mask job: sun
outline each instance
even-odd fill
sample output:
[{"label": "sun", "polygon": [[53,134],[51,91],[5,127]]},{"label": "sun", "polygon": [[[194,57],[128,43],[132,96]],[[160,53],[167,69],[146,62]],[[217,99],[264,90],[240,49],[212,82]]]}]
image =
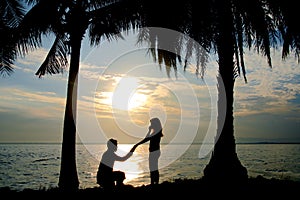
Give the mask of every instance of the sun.
[{"label": "sun", "polygon": [[134,77],[122,77],[118,82],[111,96],[111,104],[113,109],[125,110],[129,111],[140,107],[146,104],[147,99],[147,95],[142,93],[141,85],[139,79]]}]

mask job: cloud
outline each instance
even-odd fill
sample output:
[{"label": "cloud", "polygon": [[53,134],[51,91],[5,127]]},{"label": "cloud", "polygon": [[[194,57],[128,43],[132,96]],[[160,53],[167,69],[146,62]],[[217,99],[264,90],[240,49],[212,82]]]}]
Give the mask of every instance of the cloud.
[{"label": "cloud", "polygon": [[250,69],[247,75],[249,83],[245,83],[238,80],[235,88],[236,92],[235,99],[235,115],[240,116],[251,115],[261,113],[283,113],[293,108],[300,111],[292,102],[293,99],[294,101],[299,93],[300,95],[299,80],[300,66],[298,65],[296,60],[290,57],[283,62],[277,51],[277,53],[273,55],[273,66],[271,69],[267,64],[265,58],[256,55],[252,52],[248,52],[245,57],[247,68]]},{"label": "cloud", "polygon": [[[176,79],[171,79],[167,77],[156,77],[144,72],[144,76],[134,76],[122,74],[105,74],[99,77],[96,89],[93,90],[93,87],[88,91],[82,87],[83,92],[79,95],[78,107],[80,116],[86,115],[85,119],[81,119],[86,127],[92,127],[92,124],[86,125],[96,120],[103,132],[109,134],[112,132],[128,135],[133,134],[143,134],[138,137],[143,137],[151,116],[159,116],[163,122],[168,124],[166,130],[174,135],[178,130],[180,124],[185,127],[193,127],[198,125],[195,121],[202,120],[202,124],[207,123],[210,118],[210,98],[207,85],[199,84],[188,82],[183,76]],[[134,106],[129,106],[129,110],[126,109],[126,105],[129,100],[129,103],[134,102]],[[168,136],[166,140],[171,140],[173,136]],[[203,101],[198,105],[197,99]],[[193,132],[192,128],[187,128],[186,131],[190,130]],[[201,109],[201,116],[199,110],[197,113],[197,108]],[[90,117],[91,120],[85,120]],[[88,131],[92,133],[97,131]],[[119,91],[121,95],[118,96]]]},{"label": "cloud", "polygon": [[53,92],[34,92],[23,90],[16,88],[0,88],[1,93],[6,95],[1,96],[1,112],[14,112],[27,117],[34,118],[60,118],[64,108],[65,102],[65,98],[59,97]]},{"label": "cloud", "polygon": [[29,67],[34,66],[40,66],[41,64],[44,60],[48,53],[48,50],[44,48],[40,48],[38,49],[37,49],[28,53],[25,57],[21,57],[17,59],[17,63],[18,63],[25,66]]},{"label": "cloud", "polygon": [[99,80],[101,77],[101,75],[106,68],[106,66],[100,66],[86,63],[82,62],[80,64],[80,69],[79,76],[82,78],[94,81],[97,80]]}]

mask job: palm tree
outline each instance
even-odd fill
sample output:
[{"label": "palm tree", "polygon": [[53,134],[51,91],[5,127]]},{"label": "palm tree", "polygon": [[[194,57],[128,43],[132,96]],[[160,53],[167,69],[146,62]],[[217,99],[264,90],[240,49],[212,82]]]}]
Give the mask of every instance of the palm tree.
[{"label": "palm tree", "polygon": [[[283,59],[293,50],[299,59],[300,37],[300,33],[297,21],[297,10],[290,1],[276,0],[247,0],[243,1],[235,0],[204,0],[200,3],[194,0],[170,2],[164,6],[155,0],[150,3],[143,2],[143,6],[142,26],[149,26],[169,28],[186,34],[200,44],[209,53],[216,53],[218,57],[219,75],[218,79],[219,83],[218,104],[218,114],[216,135],[214,148],[209,162],[204,171],[204,178],[210,180],[235,180],[240,181],[248,179],[247,169],[242,165],[237,156],[233,122],[234,122],[233,111],[234,95],[233,95],[235,79],[242,74],[247,83],[244,59],[244,47],[253,48],[266,57],[271,68],[272,67],[270,52],[271,47],[276,47],[283,45],[282,57]],[[165,64],[176,68],[178,61],[181,65],[181,57],[170,52],[182,53],[182,45],[186,45],[187,49],[190,51],[197,51],[189,41],[184,44],[180,38],[175,45],[169,46],[170,53],[159,49],[166,42],[164,37],[152,30],[141,33],[140,40],[147,40],[149,41],[155,58],[159,58],[158,62],[165,62]],[[192,54],[188,52],[184,60],[188,60]],[[198,60],[207,61],[198,56]],[[168,6],[172,4],[172,9]],[[219,86],[224,84],[224,88]],[[159,8],[155,7],[160,4]]]},{"label": "palm tree", "polygon": [[121,38],[120,32],[137,27],[139,16],[132,12],[137,10],[136,6],[129,1],[125,0],[113,1],[107,0],[96,0],[92,1],[88,0],[24,0],[31,7],[22,19],[21,23],[17,27],[17,31],[13,38],[17,45],[14,49],[25,54],[30,50],[33,50],[42,45],[42,36],[55,36],[55,39],[44,61],[35,74],[40,77],[46,74],[56,74],[61,72],[69,66],[69,71],[65,112],[64,119],[62,149],[61,154],[61,166],[58,187],[63,190],[74,190],[78,189],[79,185],[76,163],[76,122],[78,75],[80,60],[80,53],[82,41],[85,36],[87,29],[91,45],[98,45],[103,37],[110,39],[114,39]]},{"label": "palm tree", "polygon": [[[219,109],[225,109],[220,107],[220,103],[226,99],[226,106],[225,121],[222,130],[217,130],[218,135],[212,156],[209,163],[204,170],[204,176],[210,179],[243,180],[247,177],[247,172],[246,168],[242,166],[238,159],[236,152],[235,145],[233,121],[233,104],[234,100],[233,95],[235,79],[240,73],[240,67],[245,81],[247,83],[244,59],[244,46],[256,49],[258,53],[262,53],[267,58],[270,68],[272,65],[270,51],[271,47],[276,47],[280,46],[282,40],[284,47],[282,53],[284,59],[289,52],[289,46],[295,51],[296,55],[299,56],[299,28],[294,32],[290,33],[289,28],[296,28],[296,23],[291,21],[291,17],[296,14],[295,9],[291,7],[291,2],[281,1],[276,1],[254,0],[249,1],[227,0],[229,1],[216,0],[212,5],[213,14],[215,23],[213,27],[216,34],[213,39],[216,49],[218,55],[219,73],[224,85],[225,93],[219,92]],[[287,34],[291,34],[291,38],[286,37]]]}]

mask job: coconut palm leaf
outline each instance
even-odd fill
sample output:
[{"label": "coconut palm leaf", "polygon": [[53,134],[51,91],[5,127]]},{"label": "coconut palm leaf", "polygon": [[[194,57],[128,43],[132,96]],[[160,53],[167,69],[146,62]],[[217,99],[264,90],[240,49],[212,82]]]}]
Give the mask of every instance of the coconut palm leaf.
[{"label": "coconut palm leaf", "polygon": [[129,30],[134,30],[141,27],[140,20],[140,16],[136,13],[141,9],[139,4],[137,4],[133,1],[129,0],[124,0],[120,1],[107,3],[103,5],[92,11],[88,12],[89,18],[91,19],[90,24],[88,30],[89,37],[90,39],[91,45],[99,45],[101,40],[102,39],[106,39],[110,41],[114,39],[124,39],[120,33]]},{"label": "coconut palm leaf", "polygon": [[300,44],[300,28],[298,24],[298,21],[300,17],[300,15],[298,7],[294,5],[294,2],[290,0],[268,0],[268,4],[272,13],[270,14],[274,17],[277,22],[279,31],[282,35],[282,41],[281,39],[283,49],[282,50],[282,58],[284,59],[292,52],[294,52],[295,57],[297,57],[299,62]]},{"label": "coconut palm leaf", "polygon": [[13,38],[13,36],[16,32],[15,28],[19,25],[25,11],[23,6],[20,1],[14,0],[4,0],[0,2],[0,15],[1,19],[0,24],[0,33],[1,37],[0,42],[0,74],[3,75],[10,75],[13,71],[13,63],[16,58],[17,51],[16,48],[16,43]]},{"label": "coconut palm leaf", "polygon": [[40,67],[37,71],[35,75],[37,75],[40,77],[45,75],[46,73],[52,75],[50,74],[55,74],[62,73],[64,69],[68,67],[68,60],[69,48],[67,44],[68,40],[66,35],[57,35],[56,39],[55,39],[54,43],[48,53],[47,56],[44,61]]},{"label": "coconut palm leaf", "polygon": [[1,19],[4,24],[8,27],[13,28],[17,27],[20,23],[25,12],[25,10],[22,3],[20,1],[16,0],[2,0],[0,4]]},{"label": "coconut palm leaf", "polygon": [[0,25],[0,32],[2,36],[6,35],[5,39],[0,39],[0,74],[3,75],[10,75],[13,71],[13,61],[15,60],[16,56],[16,51],[14,43],[10,41],[12,41],[11,34],[12,36],[13,29],[9,28],[6,27],[1,20]]},{"label": "coconut palm leaf", "polygon": [[[28,11],[24,17],[17,30],[18,34],[16,35],[18,46],[18,50],[23,57],[30,51],[34,50],[37,48],[42,46],[42,37],[48,35],[52,32],[58,32],[59,28],[61,27],[61,23],[63,23],[59,17],[60,12],[64,12],[59,10],[58,11],[59,5],[59,0],[40,0]],[[34,3],[35,1],[29,1],[30,3]]]}]

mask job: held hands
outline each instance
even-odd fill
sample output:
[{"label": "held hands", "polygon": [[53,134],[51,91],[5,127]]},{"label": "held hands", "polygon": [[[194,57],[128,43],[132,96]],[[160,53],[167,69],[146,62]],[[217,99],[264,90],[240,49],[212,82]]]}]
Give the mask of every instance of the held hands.
[{"label": "held hands", "polygon": [[136,144],[131,148],[130,152],[134,152],[136,148],[138,145]]}]

